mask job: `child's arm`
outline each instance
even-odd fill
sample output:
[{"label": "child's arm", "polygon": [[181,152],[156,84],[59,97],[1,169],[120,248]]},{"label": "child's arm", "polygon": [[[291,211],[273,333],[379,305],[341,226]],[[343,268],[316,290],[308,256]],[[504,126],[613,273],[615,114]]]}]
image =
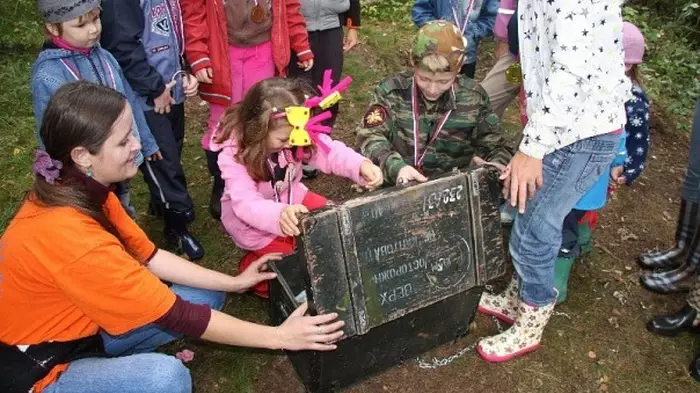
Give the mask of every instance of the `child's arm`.
[{"label": "child's arm", "polygon": [[506,144],[503,135],[500,119],[490,108],[488,97],[482,92],[483,97],[479,124],[473,132],[471,142],[475,150],[475,155],[486,160],[486,161],[507,166],[512,157],[512,153]]},{"label": "child's arm", "polygon": [[[206,2],[201,0],[180,0],[184,28],[185,42],[185,57],[195,75],[199,74],[202,69],[206,71],[210,84],[212,79],[211,70],[212,66],[209,54],[209,31],[207,23],[218,23],[218,21],[207,21],[207,15]],[[197,75],[200,82],[204,81]],[[224,12],[223,7],[219,11]]]},{"label": "child's arm", "polygon": [[117,73],[124,87],[125,93],[127,100],[131,106],[134,119],[141,142],[142,147],[141,151],[147,159],[160,151],[159,147],[146,121],[145,116],[138,98],[131,87],[129,83],[126,79],[121,68],[115,58],[108,52],[105,51],[102,53],[107,57],[109,64],[113,66]]},{"label": "child's arm", "polygon": [[437,19],[439,17],[435,15],[436,9],[436,0],[416,0],[412,8],[412,19],[415,24],[420,27],[430,21]]},{"label": "child's arm", "polygon": [[340,19],[340,25],[348,28],[349,29],[357,28],[361,26],[361,7],[360,0],[350,0],[350,7],[346,12],[339,15]]},{"label": "child's arm", "polygon": [[364,157],[368,158],[382,169],[385,181],[395,184],[400,170],[408,165],[403,158],[394,148],[389,139],[393,128],[393,119],[390,113],[389,106],[384,97],[379,86],[375,91],[374,97],[365,115],[361,124],[356,130],[356,146]]},{"label": "child's arm", "polygon": [[359,184],[365,183],[360,174],[360,168],[362,163],[369,160],[341,142],[333,140],[326,134],[319,134],[319,138],[329,149],[328,153],[319,147],[317,147],[309,162],[310,165],[325,173],[345,177]]},{"label": "child's arm", "polygon": [[146,97],[149,104],[153,105],[153,101],[165,91],[166,87],[159,72],[148,63],[146,53],[141,39],[144,29],[144,15],[138,0],[103,0],[101,18],[102,25],[101,44],[116,58],[135,93],[142,97]]},{"label": "child's arm", "polygon": [[626,144],[627,154],[627,160],[625,161],[623,174],[627,185],[631,185],[641,174],[645,167],[649,148],[649,106],[647,96],[640,90],[636,92],[636,88],[633,92],[635,98],[626,103],[627,114],[628,120],[625,129],[627,136]]},{"label": "child's arm", "polygon": [[289,205],[265,198],[258,190],[256,181],[250,177],[245,166],[237,162],[230,147],[224,147],[219,154],[218,163],[221,172],[221,176],[225,183],[224,193],[230,197],[233,213],[241,220],[252,227],[279,236],[284,236],[280,226],[280,218],[283,211]]},{"label": "child's arm", "polygon": [[477,19],[467,24],[466,31],[466,35],[471,38],[476,44],[482,39],[493,34],[493,31],[499,7],[499,0],[485,0],[482,6],[480,14]]},{"label": "child's arm", "polygon": [[43,116],[50,99],[53,95],[63,84],[68,83],[64,80],[61,80],[53,75],[42,70],[32,71],[31,86],[34,114],[36,126],[36,136],[40,150],[45,148],[45,147],[39,133],[41,128]]},{"label": "child's arm", "polygon": [[306,23],[304,18],[300,11],[300,4],[299,0],[286,0],[286,6],[287,22],[291,49],[295,52],[300,62],[303,62],[314,58],[308,39],[308,32],[306,28]]}]

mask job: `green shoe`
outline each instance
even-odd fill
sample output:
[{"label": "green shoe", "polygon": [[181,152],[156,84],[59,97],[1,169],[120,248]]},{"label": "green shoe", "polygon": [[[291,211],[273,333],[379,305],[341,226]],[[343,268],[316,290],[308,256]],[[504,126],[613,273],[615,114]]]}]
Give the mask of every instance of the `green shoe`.
[{"label": "green shoe", "polygon": [[575,258],[571,257],[568,258],[564,257],[557,257],[555,264],[555,279],[554,283],[555,287],[558,292],[556,304],[561,304],[566,300],[567,294],[567,288],[569,276]]},{"label": "green shoe", "polygon": [[578,244],[580,248],[580,255],[584,255],[590,253],[592,250],[592,237],[593,233],[590,226],[588,222],[584,222],[586,223],[581,223],[578,227]]}]

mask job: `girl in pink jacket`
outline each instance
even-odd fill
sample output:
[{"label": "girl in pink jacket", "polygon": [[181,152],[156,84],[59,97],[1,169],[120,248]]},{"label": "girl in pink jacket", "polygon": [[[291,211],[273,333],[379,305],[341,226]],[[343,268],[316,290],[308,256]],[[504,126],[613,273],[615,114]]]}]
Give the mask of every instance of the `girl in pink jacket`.
[{"label": "girl in pink jacket", "polygon": [[[222,224],[237,246],[248,251],[239,264],[239,271],[243,271],[260,256],[272,253],[290,254],[294,249],[294,236],[300,235],[298,214],[325,207],[328,202],[325,198],[308,190],[300,181],[302,176],[302,162],[307,163],[323,172],[349,178],[369,189],[377,188],[383,182],[382,171],[370,161],[341,142],[332,140],[327,134],[308,131],[315,118],[307,121],[314,109],[304,106],[312,93],[303,82],[292,79],[272,78],[257,83],[249,91],[241,103],[227,110],[211,143],[213,151],[220,151],[218,163],[225,185],[222,201]],[[295,139],[299,135],[290,122],[296,124],[314,144],[301,148]],[[263,297],[269,295],[267,282],[252,288],[255,293]]]}]

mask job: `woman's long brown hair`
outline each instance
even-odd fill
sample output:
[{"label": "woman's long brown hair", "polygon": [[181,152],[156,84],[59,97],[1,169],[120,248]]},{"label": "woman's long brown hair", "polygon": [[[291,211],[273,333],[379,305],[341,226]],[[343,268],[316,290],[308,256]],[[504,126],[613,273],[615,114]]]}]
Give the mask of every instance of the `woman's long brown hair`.
[{"label": "woman's long brown hair", "polygon": [[77,170],[71,156],[72,149],[82,146],[92,154],[97,154],[111,133],[112,127],[126,107],[126,98],[116,91],[94,83],[79,81],[62,86],[51,98],[44,113],[40,130],[40,136],[45,146],[45,150],[53,159],[61,162],[63,166],[61,172],[62,178],[53,184],[47,183],[43,176],[37,174],[29,198],[44,206],[71,207],[93,218],[107,230],[121,240],[117,232],[107,218],[100,203],[89,196],[86,185],[69,176],[62,176],[69,170]]},{"label": "woman's long brown hair", "polygon": [[269,132],[281,125],[288,124],[286,118],[272,119],[274,113],[283,112],[286,107],[303,105],[306,98],[314,92],[306,82],[298,79],[272,78],[256,83],[248,92],[243,101],[227,110],[222,118],[215,141],[220,144],[233,137],[237,142],[238,151],[235,158],[247,168],[249,175],[256,181],[269,181],[271,177],[266,161],[269,155],[266,146]]}]

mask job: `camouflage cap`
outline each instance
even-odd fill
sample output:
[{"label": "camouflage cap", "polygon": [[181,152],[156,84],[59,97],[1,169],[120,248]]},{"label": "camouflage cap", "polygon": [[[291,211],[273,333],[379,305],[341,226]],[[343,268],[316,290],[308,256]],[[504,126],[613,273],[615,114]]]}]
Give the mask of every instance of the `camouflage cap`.
[{"label": "camouflage cap", "polygon": [[458,27],[452,23],[444,20],[436,20],[427,23],[420,28],[414,39],[411,54],[414,62],[416,66],[420,66],[422,59],[433,54],[441,56],[447,60],[451,71],[458,71],[462,67],[465,57],[467,45],[467,40],[461,33]]}]

